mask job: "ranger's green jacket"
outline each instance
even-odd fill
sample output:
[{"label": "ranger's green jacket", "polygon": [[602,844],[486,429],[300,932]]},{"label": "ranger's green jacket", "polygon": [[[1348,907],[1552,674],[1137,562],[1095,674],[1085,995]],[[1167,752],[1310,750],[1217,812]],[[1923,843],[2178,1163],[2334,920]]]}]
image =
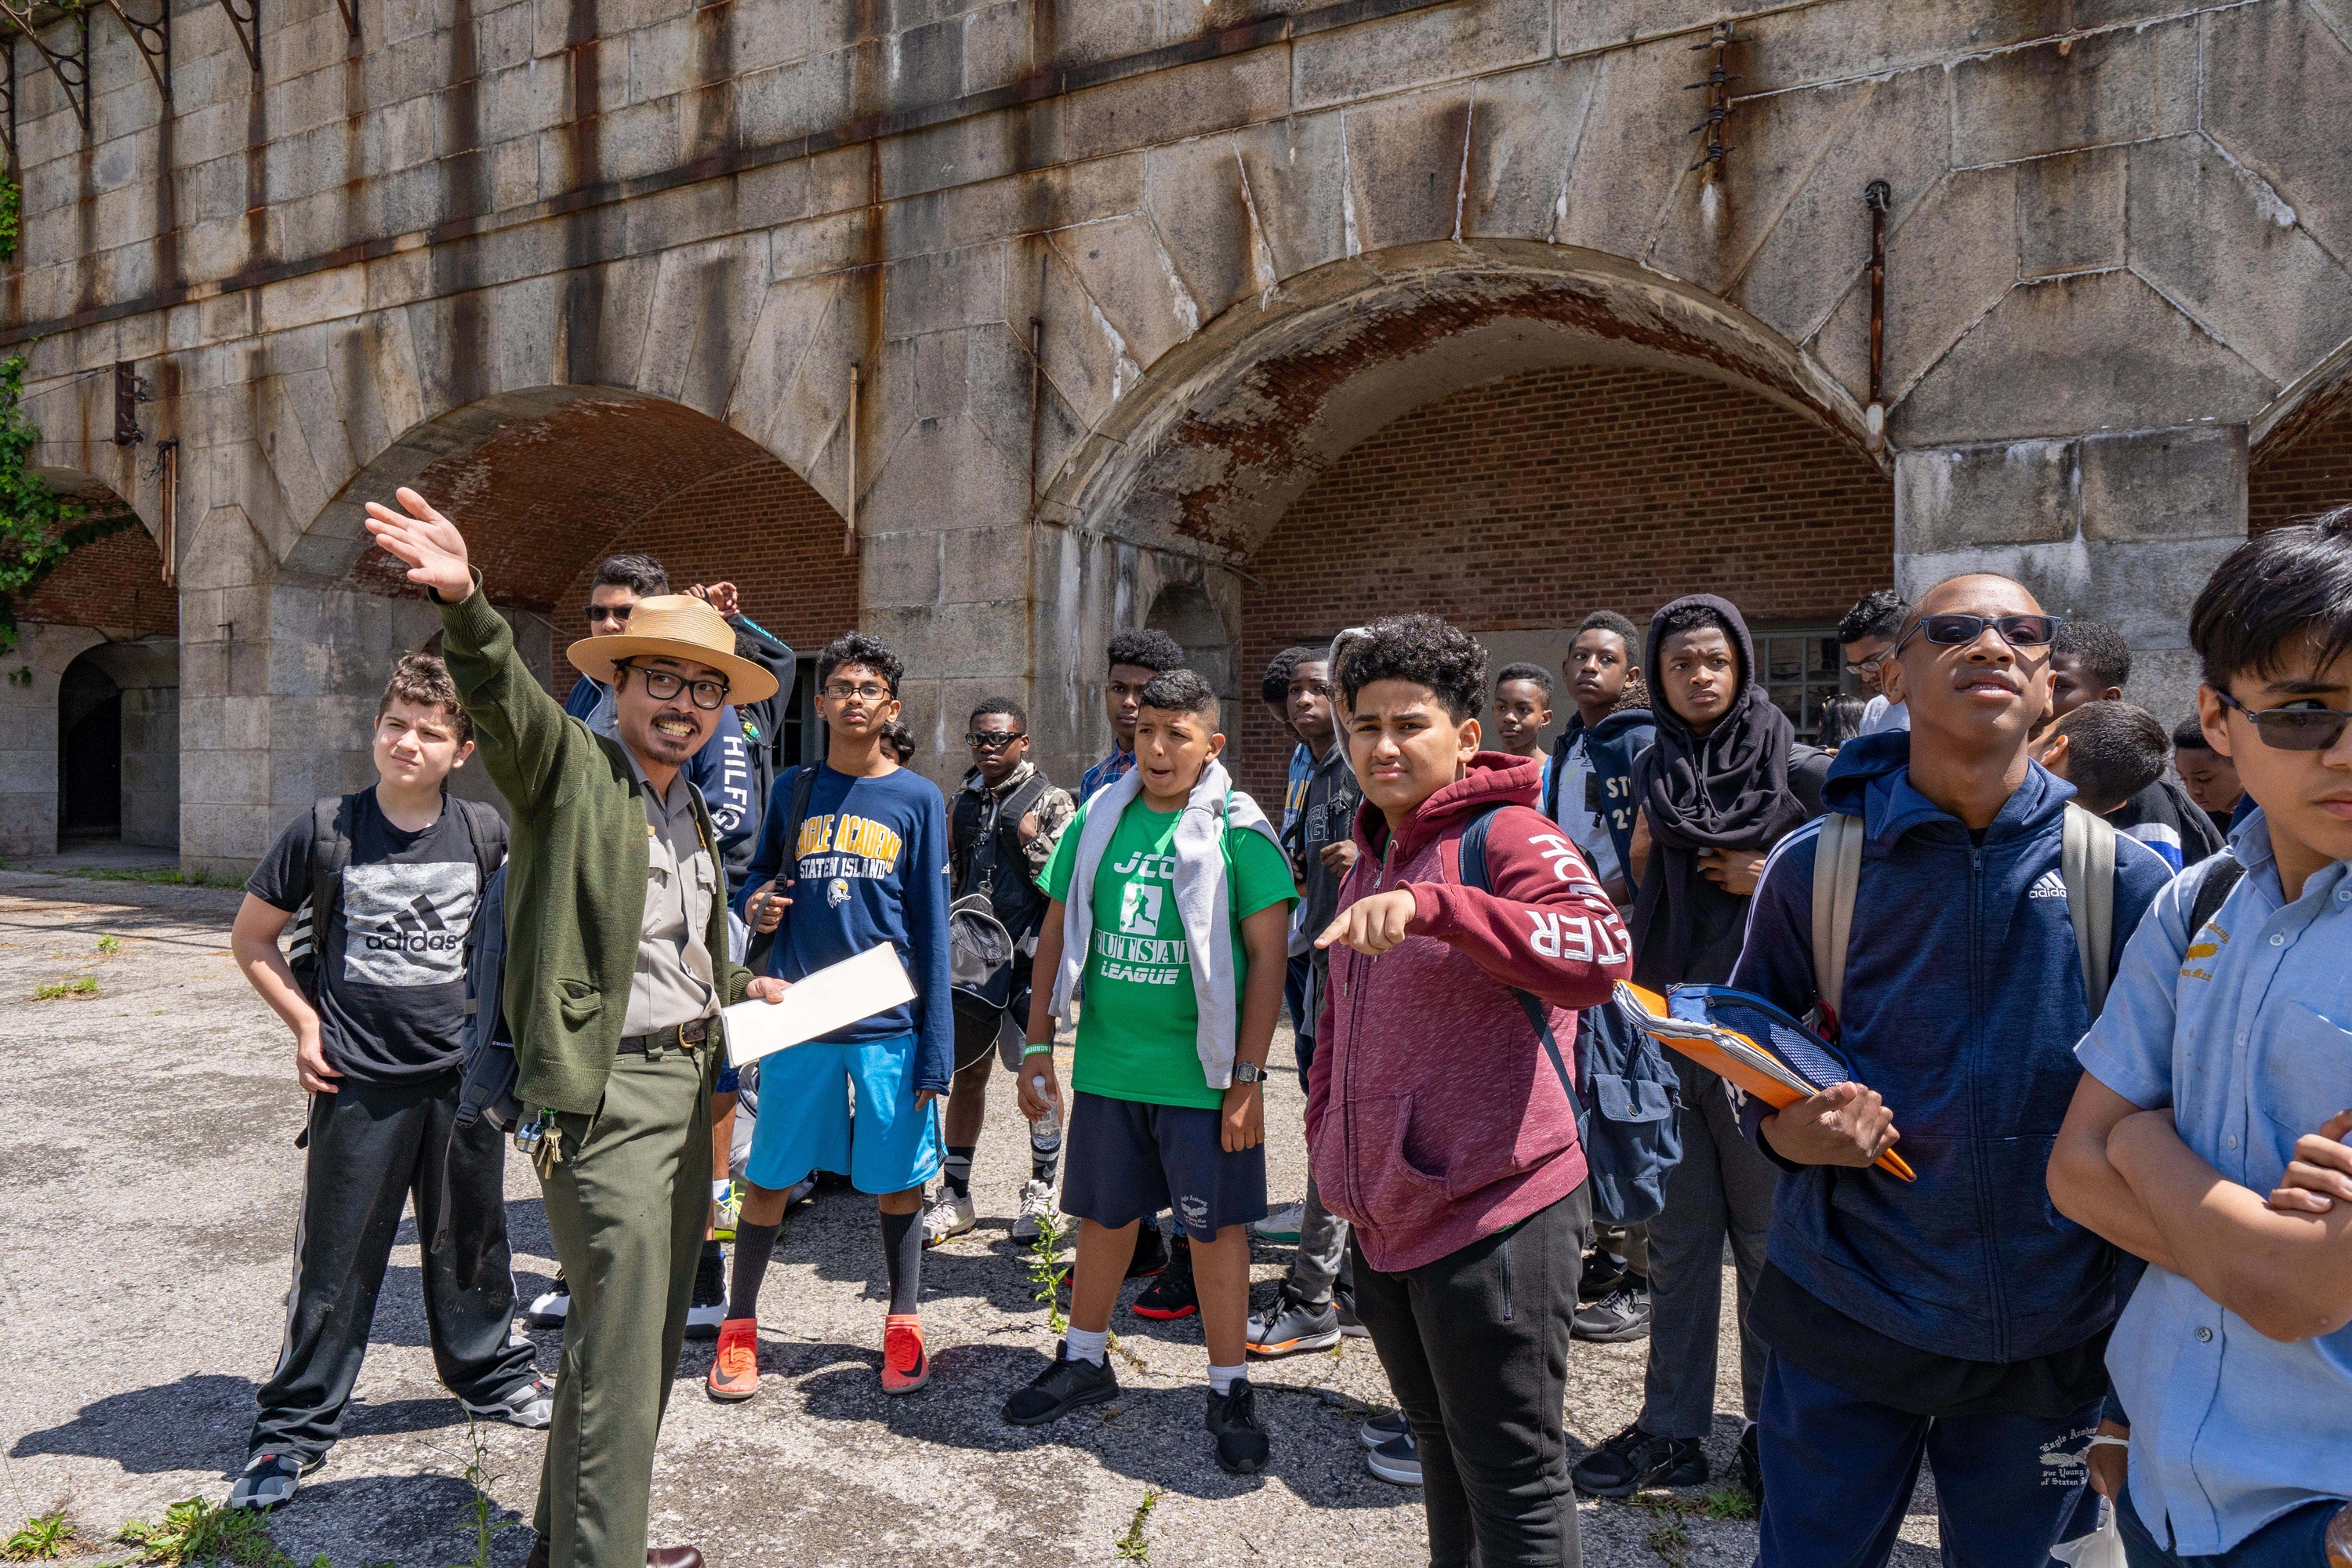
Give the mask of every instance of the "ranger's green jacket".
[{"label": "ranger's green jacket", "polygon": [[[475,592],[461,603],[441,605],[444,657],[474,727],[483,764],[513,812],[505,907],[508,930],[503,1004],[519,1058],[518,1096],[526,1105],[586,1116],[598,1110],[623,1028],[643,922],[648,875],[647,822],[636,776],[625,748],[569,716],[518,658],[507,622],[488,604],[477,573]],[[723,864],[713,852],[720,886],[705,939],[723,1005],[742,1000],[752,973],[730,961]],[[706,847],[718,842],[698,792],[693,807]]]}]

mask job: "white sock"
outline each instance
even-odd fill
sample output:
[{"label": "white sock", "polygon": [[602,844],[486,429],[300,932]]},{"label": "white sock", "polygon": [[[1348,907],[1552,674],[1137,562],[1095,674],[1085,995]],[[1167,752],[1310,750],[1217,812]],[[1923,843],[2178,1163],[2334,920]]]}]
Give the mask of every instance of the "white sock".
[{"label": "white sock", "polygon": [[1208,1369],[1208,1377],[1213,1392],[1223,1396],[1229,1393],[1233,1383],[1245,1374],[1245,1365],[1222,1366],[1212,1364]]},{"label": "white sock", "polygon": [[1087,1361],[1098,1366],[1105,1363],[1108,1330],[1094,1331],[1083,1331],[1073,1326],[1066,1331],[1064,1342],[1071,1359]]}]

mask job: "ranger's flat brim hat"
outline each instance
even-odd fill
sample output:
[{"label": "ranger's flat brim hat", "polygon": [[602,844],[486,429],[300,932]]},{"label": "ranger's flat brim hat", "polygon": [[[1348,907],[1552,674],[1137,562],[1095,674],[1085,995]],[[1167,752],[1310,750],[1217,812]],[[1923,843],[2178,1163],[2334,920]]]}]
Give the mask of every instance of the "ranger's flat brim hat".
[{"label": "ranger's flat brim hat", "polygon": [[625,660],[668,657],[702,665],[722,673],[730,684],[726,701],[735,705],[753,704],[777,693],[780,685],[774,675],[758,664],[735,655],[735,632],[723,616],[699,598],[684,595],[664,595],[639,599],[632,609],[626,633],[579,639],[568,647],[565,657],[575,669],[608,684],[614,683],[615,666]]}]

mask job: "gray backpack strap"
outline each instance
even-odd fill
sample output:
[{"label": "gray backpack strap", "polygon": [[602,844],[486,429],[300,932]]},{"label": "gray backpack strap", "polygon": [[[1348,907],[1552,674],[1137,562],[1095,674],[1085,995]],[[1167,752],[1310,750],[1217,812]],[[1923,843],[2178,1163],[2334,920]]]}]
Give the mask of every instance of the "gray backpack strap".
[{"label": "gray backpack strap", "polygon": [[1835,811],[1822,817],[1814,864],[1812,913],[1813,959],[1818,999],[1832,1016],[1839,1014],[1864,837],[1864,819]]},{"label": "gray backpack strap", "polygon": [[2075,931],[2080,965],[2085,983],[2091,1016],[2095,1018],[2101,1013],[2110,983],[2116,831],[2108,821],[2069,802],[2066,806],[2062,837],[2062,875],[2065,884],[2069,915]]}]

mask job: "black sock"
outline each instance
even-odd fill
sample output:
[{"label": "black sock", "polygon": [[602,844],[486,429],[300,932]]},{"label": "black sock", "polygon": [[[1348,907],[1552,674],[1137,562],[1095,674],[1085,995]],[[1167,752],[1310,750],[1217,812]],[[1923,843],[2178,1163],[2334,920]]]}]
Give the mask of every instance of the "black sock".
[{"label": "black sock", "polygon": [[971,1165],[976,1145],[947,1146],[943,1172],[945,1186],[956,1197],[961,1199],[969,1197]]},{"label": "black sock", "polygon": [[919,1213],[894,1214],[885,1211],[879,1216],[886,1255],[890,1297],[889,1313],[896,1315],[914,1314],[919,1310],[922,1236]]},{"label": "black sock", "polygon": [[757,1318],[759,1291],[772,1251],[782,1225],[761,1226],[739,1221],[727,1316],[730,1320]]},{"label": "black sock", "polygon": [[1062,1148],[1062,1134],[1059,1122],[1050,1114],[1030,1124],[1033,1179],[1051,1184],[1055,1177]]},{"label": "black sock", "polygon": [[706,1238],[702,1244],[700,1257],[704,1261],[719,1259],[723,1255],[721,1243],[714,1238]]}]

